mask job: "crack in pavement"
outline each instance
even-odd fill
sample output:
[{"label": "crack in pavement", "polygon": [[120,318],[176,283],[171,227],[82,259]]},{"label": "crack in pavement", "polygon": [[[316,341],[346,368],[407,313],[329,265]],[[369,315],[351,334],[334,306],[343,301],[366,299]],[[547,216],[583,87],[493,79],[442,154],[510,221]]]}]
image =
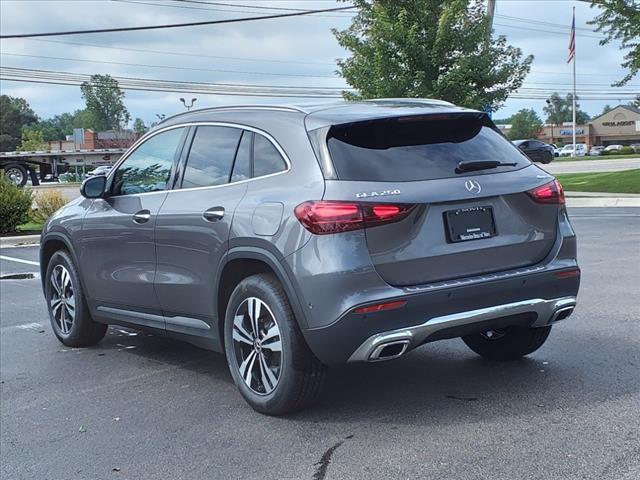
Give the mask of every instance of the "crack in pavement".
[{"label": "crack in pavement", "polygon": [[343,444],[345,440],[351,439],[354,435],[353,434],[348,436],[343,440],[337,443],[325,451],[320,460],[320,461],[314,464],[317,468],[313,476],[313,480],[324,480],[326,476],[329,465],[331,463],[331,459],[336,450]]}]

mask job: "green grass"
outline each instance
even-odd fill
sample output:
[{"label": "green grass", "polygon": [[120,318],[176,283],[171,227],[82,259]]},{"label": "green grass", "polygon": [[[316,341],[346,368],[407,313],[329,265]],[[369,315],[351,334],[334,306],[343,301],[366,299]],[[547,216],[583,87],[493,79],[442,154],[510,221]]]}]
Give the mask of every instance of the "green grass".
[{"label": "green grass", "polygon": [[567,191],[590,192],[619,193],[631,193],[640,194],[640,169],[629,170],[614,172],[605,172],[566,174],[558,174],[556,177]]},{"label": "green grass", "polygon": [[28,232],[39,233],[42,231],[43,225],[44,224],[32,222],[28,222],[28,223],[23,224],[16,227],[16,231],[23,233]]},{"label": "green grass", "polygon": [[571,157],[555,157],[553,162],[580,161],[601,160],[629,159],[636,158],[640,158],[640,153],[634,153],[636,154],[620,155],[607,155],[593,156]]}]

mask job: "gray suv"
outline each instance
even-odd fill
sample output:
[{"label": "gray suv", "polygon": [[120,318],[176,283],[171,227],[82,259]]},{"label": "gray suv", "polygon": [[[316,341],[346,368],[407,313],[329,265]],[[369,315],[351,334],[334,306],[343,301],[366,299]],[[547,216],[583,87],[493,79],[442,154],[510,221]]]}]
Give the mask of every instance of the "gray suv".
[{"label": "gray suv", "polygon": [[581,276],[576,260],[576,239],[565,209],[562,186],[509,142],[484,113],[433,100],[384,100],[299,107],[244,106],[202,109],[171,117],[140,139],[107,175],[87,179],[81,187],[82,196],[61,209],[45,226],[41,244],[42,281],[53,330],[62,343],[75,348],[99,343],[110,324],[143,329],[224,353],[239,392],[256,411],[273,415],[288,413],[304,406],[318,394],[327,368],[349,362],[373,362],[394,359],[427,342],[459,336],[476,353],[490,360],[510,360],[532,353],[544,343],[554,323],[572,314]]}]

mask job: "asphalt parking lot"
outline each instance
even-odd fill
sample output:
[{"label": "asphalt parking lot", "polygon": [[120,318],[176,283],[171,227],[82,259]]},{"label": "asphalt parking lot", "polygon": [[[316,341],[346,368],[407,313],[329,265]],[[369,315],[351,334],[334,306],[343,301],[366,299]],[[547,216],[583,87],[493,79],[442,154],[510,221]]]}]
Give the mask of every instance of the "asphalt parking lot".
[{"label": "asphalt parking lot", "polygon": [[37,272],[37,247],[5,248],[1,254],[14,260],[0,259],[0,311],[1,477],[5,479],[238,479],[341,479],[402,478],[455,479],[640,479],[640,208],[582,208],[569,210],[579,237],[579,258],[584,276],[576,314],[554,328],[546,345],[530,357],[513,363],[491,363],[478,358],[458,339],[429,344],[393,362],[353,366],[333,371],[320,402],[311,409],[286,418],[269,418],[253,412],[236,391],[222,356],[174,341],[112,326],[99,347],[72,350],[58,343],[51,331],[38,278],[8,279],[8,275]]}]

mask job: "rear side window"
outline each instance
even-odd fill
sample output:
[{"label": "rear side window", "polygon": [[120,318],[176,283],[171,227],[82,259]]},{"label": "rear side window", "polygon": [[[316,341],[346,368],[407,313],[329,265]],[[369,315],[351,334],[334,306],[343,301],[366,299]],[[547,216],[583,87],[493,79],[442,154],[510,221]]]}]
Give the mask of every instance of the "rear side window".
[{"label": "rear side window", "polygon": [[187,159],[182,185],[182,188],[189,188],[221,185],[229,182],[234,160],[242,133],[241,129],[229,127],[207,126],[201,126],[197,128]]},{"label": "rear side window", "polygon": [[282,156],[273,144],[264,136],[257,134],[256,133],[254,141],[254,177],[258,177],[286,170],[286,163]]},{"label": "rear side window", "polygon": [[[387,119],[332,126],[327,135],[328,149],[336,171],[338,179],[358,181],[416,181],[517,170],[530,164],[529,160],[510,142],[497,132],[489,120],[484,117],[457,114],[453,115],[435,115]],[[457,163],[470,160],[491,160],[517,164],[513,166],[455,174]]]}]

